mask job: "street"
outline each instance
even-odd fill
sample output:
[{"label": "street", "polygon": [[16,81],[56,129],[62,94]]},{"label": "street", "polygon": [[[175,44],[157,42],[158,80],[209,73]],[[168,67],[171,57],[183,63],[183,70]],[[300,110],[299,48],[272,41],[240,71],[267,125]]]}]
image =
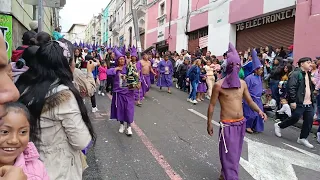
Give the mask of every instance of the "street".
[{"label": "street", "polygon": [[[111,96],[96,96],[99,111],[95,113],[89,113],[98,137],[95,147],[90,150],[87,159],[89,167],[84,174],[84,180],[134,180],[138,179],[145,180],[177,180],[181,179],[190,180],[217,180],[220,174],[220,166],[218,146],[219,130],[218,126],[220,108],[216,107],[214,115],[214,137],[208,136],[206,130],[206,113],[208,105],[208,100],[197,105],[192,105],[186,101],[187,94],[172,87],[172,94],[168,94],[164,89],[161,93],[154,85],[145,99],[142,107],[135,107],[135,122],[132,126],[133,130],[133,136],[129,137],[118,132],[119,122],[109,120]],[[277,138],[274,134],[274,122],[270,120],[265,123],[265,131],[261,134],[246,135],[240,166],[240,180],[319,180],[320,174],[320,147],[313,134],[309,136],[310,143],[315,145],[315,149],[308,149],[296,143],[300,130],[292,126],[282,131],[282,138]],[[86,104],[89,110],[91,104],[87,99]]]}]

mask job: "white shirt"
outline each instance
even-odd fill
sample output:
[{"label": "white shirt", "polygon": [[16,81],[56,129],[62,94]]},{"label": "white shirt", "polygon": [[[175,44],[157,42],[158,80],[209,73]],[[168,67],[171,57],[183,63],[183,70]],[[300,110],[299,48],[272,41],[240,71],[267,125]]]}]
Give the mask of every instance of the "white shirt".
[{"label": "white shirt", "polygon": [[267,103],[266,105],[272,108],[272,109],[276,109],[277,105],[276,100],[272,99],[268,102]]},{"label": "white shirt", "polygon": [[175,67],[178,67],[179,65],[183,64],[183,60],[179,59],[176,61]]},{"label": "white shirt", "polygon": [[284,113],[288,115],[290,118],[291,116],[291,109],[289,105],[287,104],[283,104],[282,108],[276,112],[280,113],[278,114],[284,114]]}]

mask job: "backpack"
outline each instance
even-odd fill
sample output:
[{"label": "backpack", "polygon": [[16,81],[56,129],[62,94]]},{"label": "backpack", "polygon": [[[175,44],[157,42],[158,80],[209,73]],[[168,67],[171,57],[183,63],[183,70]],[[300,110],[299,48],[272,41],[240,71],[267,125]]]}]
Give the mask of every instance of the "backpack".
[{"label": "backpack", "polygon": [[11,60],[13,62],[17,62],[21,57],[25,49],[26,49],[30,46],[24,45],[23,46],[19,46],[17,49],[12,51],[12,55]]}]

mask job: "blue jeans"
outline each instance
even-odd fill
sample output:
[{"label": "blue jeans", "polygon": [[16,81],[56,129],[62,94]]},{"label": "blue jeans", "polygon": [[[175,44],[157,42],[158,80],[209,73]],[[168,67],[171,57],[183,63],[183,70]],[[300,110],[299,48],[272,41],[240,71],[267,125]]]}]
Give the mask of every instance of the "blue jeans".
[{"label": "blue jeans", "polygon": [[278,86],[280,81],[279,80],[275,80],[271,79],[269,83],[270,88],[272,93],[272,98],[276,100],[277,104],[278,108],[280,104],[280,99],[279,90]]},{"label": "blue jeans", "polygon": [[194,100],[196,99],[197,89],[198,85],[198,81],[193,81],[191,82],[192,90],[189,96],[189,99]]}]

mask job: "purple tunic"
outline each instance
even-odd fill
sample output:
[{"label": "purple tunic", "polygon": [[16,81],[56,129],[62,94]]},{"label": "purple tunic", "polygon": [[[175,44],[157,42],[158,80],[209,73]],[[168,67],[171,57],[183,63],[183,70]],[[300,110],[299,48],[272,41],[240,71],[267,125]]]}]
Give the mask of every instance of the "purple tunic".
[{"label": "purple tunic", "polygon": [[[259,107],[263,112],[263,104],[261,98],[263,91],[263,87],[261,79],[261,77],[253,74],[251,74],[245,78],[245,81],[248,87],[249,92],[253,100]],[[243,102],[243,113],[247,120],[246,126],[247,128],[251,128],[256,131],[259,132],[263,132],[264,128],[264,121],[260,115],[259,117],[259,114],[251,109],[245,100]]]},{"label": "purple tunic", "polygon": [[123,74],[125,75],[127,70],[125,66],[122,71],[118,71],[116,72],[115,68],[108,69],[107,72],[108,75],[115,75],[114,79],[113,92],[111,107],[110,119],[112,119],[123,122],[131,123],[133,122],[134,114],[135,101],[134,100],[134,90],[129,90],[129,89],[125,87],[121,87],[120,82],[120,75]]},{"label": "purple tunic", "polygon": [[167,61],[163,60],[159,62],[158,67],[159,77],[157,82],[157,86],[160,87],[170,87],[172,86],[172,82],[173,68],[171,61],[169,60]]},{"label": "purple tunic", "polygon": [[203,83],[202,78],[206,76],[201,74],[200,77],[200,81],[197,88],[197,92],[200,93],[205,93],[207,90],[206,82],[204,82]]},{"label": "purple tunic", "polygon": [[231,123],[222,123],[222,127],[220,127],[219,150],[220,159],[222,167],[221,173],[225,180],[239,180],[239,163],[241,155],[243,142],[244,140],[246,125],[246,121],[245,117],[242,121]]},{"label": "purple tunic", "polygon": [[150,90],[151,82],[150,78],[150,74],[145,74],[141,76],[141,87],[143,95],[143,97],[144,97],[146,93]]},{"label": "purple tunic", "polygon": [[[134,92],[135,97],[134,95],[135,102],[136,101],[141,101],[143,98],[144,97],[142,89],[141,88],[139,89],[135,89]],[[140,77],[139,81],[142,82],[141,79],[142,81],[142,75],[141,70],[142,72],[142,66],[140,61],[139,60],[136,64],[136,67],[138,71]]]},{"label": "purple tunic", "polygon": [[[155,75],[154,74],[150,74],[150,80],[151,84],[154,84],[155,82]],[[150,59],[152,69],[153,68],[154,70],[153,65],[154,59]]]}]

